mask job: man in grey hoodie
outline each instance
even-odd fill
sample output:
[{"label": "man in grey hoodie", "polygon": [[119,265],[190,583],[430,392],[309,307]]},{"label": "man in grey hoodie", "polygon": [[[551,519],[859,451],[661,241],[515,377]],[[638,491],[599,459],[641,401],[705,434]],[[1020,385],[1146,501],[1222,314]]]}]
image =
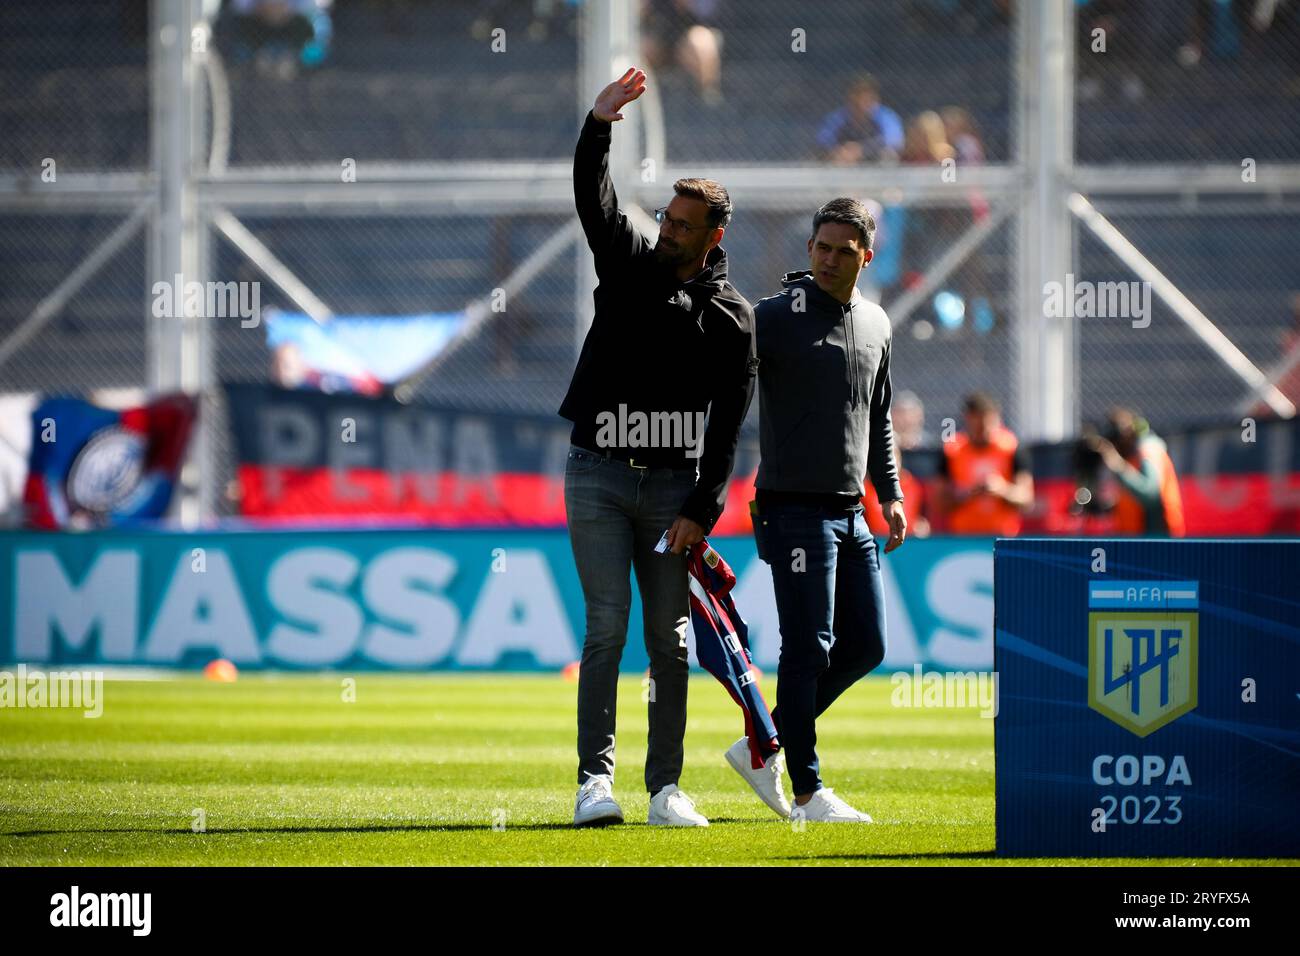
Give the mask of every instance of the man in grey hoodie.
[{"label": "man in grey hoodie", "polygon": [[[760,410],[760,454],[753,518],[759,556],[771,566],[782,637],[774,718],[795,797],[792,814],[815,822],[872,822],[821,784],[814,722],[842,692],[881,663],[885,652],[885,613],[877,546],[867,527],[861,500],[868,475],[891,529],[886,554],[902,544],[907,530],[894,454],[890,404],[891,324],[882,308],[863,298],[855,286],[860,272],[871,261],[875,223],[860,201],[838,197],[817,210],[808,244],[811,270],[784,276],[782,291],[755,306]],[[781,754],[759,769],[728,759],[771,807],[770,791],[780,790]]]}]

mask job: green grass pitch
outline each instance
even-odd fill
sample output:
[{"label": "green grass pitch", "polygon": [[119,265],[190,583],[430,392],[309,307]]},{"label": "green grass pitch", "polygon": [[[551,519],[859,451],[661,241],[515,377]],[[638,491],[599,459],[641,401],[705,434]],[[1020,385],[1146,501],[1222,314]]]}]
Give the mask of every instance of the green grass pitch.
[{"label": "green grass pitch", "polygon": [[[807,824],[801,832],[764,807],[721,757],[743,728],[739,710],[712,677],[692,677],[682,785],[713,825],[701,830],[648,827],[643,778],[646,724],[640,679],[628,677],[621,682],[615,793],[629,822],[613,828],[575,830],[570,826],[576,783],[574,718],[576,685],[555,675],[354,675],[356,700],[344,702],[344,674],[244,674],[235,684],[217,684],[190,675],[168,680],[111,680],[104,683],[104,715],[94,720],[70,710],[0,709],[0,865],[885,865],[892,864],[1001,865],[994,853],[993,723],[972,710],[895,710],[887,677],[870,677],[846,693],[818,724],[825,784],[876,818],[873,825]],[[1262,862],[1177,859],[1169,864]],[[774,677],[767,676],[763,692],[774,701]],[[201,810],[205,832],[194,831]]]}]

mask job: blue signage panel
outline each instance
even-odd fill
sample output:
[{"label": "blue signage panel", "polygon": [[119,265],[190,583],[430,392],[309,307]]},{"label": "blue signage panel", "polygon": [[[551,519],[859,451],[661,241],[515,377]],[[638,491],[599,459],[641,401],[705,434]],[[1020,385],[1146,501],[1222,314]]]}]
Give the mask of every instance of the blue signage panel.
[{"label": "blue signage panel", "polygon": [[998,539],[994,547],[995,659],[1001,700],[995,721],[997,850],[1015,856],[1141,857],[1145,856],[1300,857],[1300,540],[1100,540]]},{"label": "blue signage panel", "polygon": [[[111,664],[198,667],[219,656],[245,669],[343,668],[557,670],[580,657],[585,632],[585,604],[565,530],[437,530],[422,528],[377,530],[177,531],[118,530],[82,533],[0,532],[0,664]],[[986,538],[916,539],[881,560],[888,619],[888,648],[880,674],[916,666],[962,671],[989,670],[993,663],[992,541]],[[753,659],[763,670],[777,667],[781,640],[770,567],[757,558],[752,537],[710,538],[738,576],[734,603],[748,625]],[[633,588],[623,669],[643,673],[648,666],[638,591]]]}]

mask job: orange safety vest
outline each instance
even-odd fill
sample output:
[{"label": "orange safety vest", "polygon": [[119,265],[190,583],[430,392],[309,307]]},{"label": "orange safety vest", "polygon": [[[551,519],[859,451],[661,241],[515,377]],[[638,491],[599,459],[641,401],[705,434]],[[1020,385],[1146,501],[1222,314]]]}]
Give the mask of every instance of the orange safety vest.
[{"label": "orange safety vest", "polygon": [[[904,514],[909,528],[915,528],[916,519],[923,514],[924,504],[924,487],[907,468],[902,468],[897,472],[903,497]],[[861,499],[868,527],[872,534],[886,536],[890,535],[890,528],[884,517],[878,496],[868,481],[867,492]]]},{"label": "orange safety vest", "polygon": [[[989,442],[982,446],[976,446],[964,432],[944,444],[943,451],[947,458],[949,482],[957,489],[966,490],[973,487],[991,473],[998,472],[1009,481],[1014,480],[1013,460],[1018,444],[1017,438],[1007,428],[999,426],[990,437]],[[978,494],[953,507],[947,514],[947,529],[954,534],[981,534],[1001,536],[1016,536],[1021,530],[1021,514],[1018,508],[991,494]]]},{"label": "orange safety vest", "polygon": [[[1140,469],[1143,459],[1148,457],[1154,460],[1160,473],[1160,498],[1169,537],[1181,537],[1185,535],[1185,524],[1180,489],[1172,461],[1162,440],[1149,437],[1141,440],[1134,456],[1127,459],[1131,465]],[[1147,516],[1141,502],[1120,484],[1113,514],[1114,529],[1117,533],[1139,535],[1147,533]]]}]

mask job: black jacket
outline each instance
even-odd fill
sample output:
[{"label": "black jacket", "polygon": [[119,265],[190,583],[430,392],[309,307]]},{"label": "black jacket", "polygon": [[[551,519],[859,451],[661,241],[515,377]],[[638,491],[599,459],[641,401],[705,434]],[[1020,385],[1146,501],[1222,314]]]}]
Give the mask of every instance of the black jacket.
[{"label": "black jacket", "polygon": [[[700,467],[696,484],[679,511],[709,532],[723,510],[741,427],[751,402],[758,363],[751,304],[728,282],[727,255],[719,245],[710,252],[703,270],[684,284],[654,257],[652,241],[641,235],[620,210],[607,165],[612,126],[587,115],[574,156],[574,183],[576,207],[594,257],[598,283],[594,293],[595,313],[559,414],[575,423],[571,440],[584,447],[619,451],[659,467]],[[696,458],[682,447],[632,447],[604,441],[597,446],[598,414],[617,415],[622,404],[629,413],[691,415],[709,413],[701,451]]]},{"label": "black jacket", "polygon": [[809,271],[784,275],[782,292],[761,300],[755,307],[760,374],[760,464],[755,487],[775,491],[864,496],[864,478],[869,477],[881,502],[903,498],[894,457],[891,411],[892,395],[890,368],[892,345],[891,323],[883,309],[862,297],[856,289],[850,303],[844,305],[818,286]]}]

